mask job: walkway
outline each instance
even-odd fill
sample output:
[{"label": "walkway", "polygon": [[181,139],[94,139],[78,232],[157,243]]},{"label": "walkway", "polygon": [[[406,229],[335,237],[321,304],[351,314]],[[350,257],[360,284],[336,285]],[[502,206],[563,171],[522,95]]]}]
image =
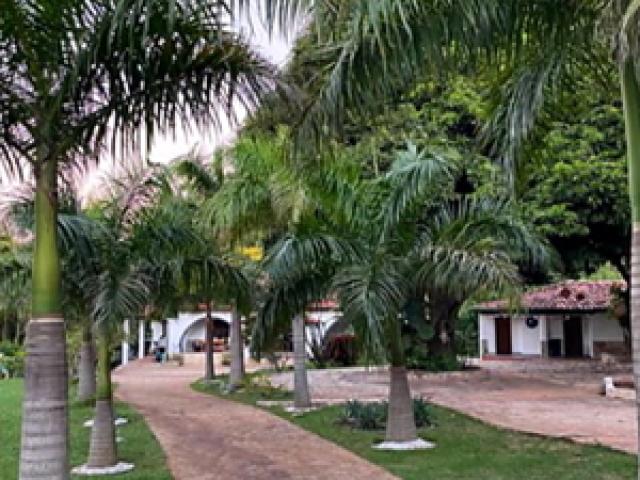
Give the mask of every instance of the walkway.
[{"label": "walkway", "polygon": [[167,454],[169,467],[176,480],[210,479],[275,480],[297,479],[306,480],[338,480],[342,479],[367,480],[391,480],[395,477],[349,452],[284,420],[259,409],[193,391],[189,385],[203,374],[198,365],[180,367],[155,364],[148,360],[133,362],[114,373],[114,381],[118,384],[117,397],[135,407],[145,418]]}]

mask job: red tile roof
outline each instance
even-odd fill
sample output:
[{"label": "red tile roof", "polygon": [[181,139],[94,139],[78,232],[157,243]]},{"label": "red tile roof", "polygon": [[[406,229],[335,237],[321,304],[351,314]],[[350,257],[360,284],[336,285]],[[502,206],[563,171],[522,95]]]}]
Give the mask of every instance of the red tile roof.
[{"label": "red tile roof", "polygon": [[536,288],[523,294],[518,301],[498,300],[485,302],[475,306],[476,311],[508,311],[513,309],[533,312],[538,311],[604,311],[610,307],[614,289],[626,289],[625,281],[568,281],[560,283]]},{"label": "red tile roof", "polygon": [[310,304],[308,309],[312,311],[317,310],[333,310],[338,308],[339,306],[337,301],[329,298],[330,299],[324,299],[314,303]]}]

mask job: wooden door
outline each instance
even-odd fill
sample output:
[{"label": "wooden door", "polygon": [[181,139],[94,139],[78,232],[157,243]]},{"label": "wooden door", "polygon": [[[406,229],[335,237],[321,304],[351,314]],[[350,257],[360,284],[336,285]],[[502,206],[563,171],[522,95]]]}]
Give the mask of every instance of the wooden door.
[{"label": "wooden door", "polygon": [[578,316],[573,316],[564,321],[563,325],[565,349],[565,357],[583,357],[583,354],[582,318]]},{"label": "wooden door", "polygon": [[496,317],[495,320],[496,344],[496,353],[500,355],[508,355],[512,354],[511,327],[511,321],[510,317]]}]

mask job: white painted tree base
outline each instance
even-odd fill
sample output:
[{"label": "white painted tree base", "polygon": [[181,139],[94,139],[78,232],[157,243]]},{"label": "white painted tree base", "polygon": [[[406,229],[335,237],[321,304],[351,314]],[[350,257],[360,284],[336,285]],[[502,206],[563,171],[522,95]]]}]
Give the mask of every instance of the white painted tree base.
[{"label": "white painted tree base", "polygon": [[[124,425],[128,423],[128,419],[123,417],[119,417],[114,420],[114,425],[116,426],[120,426]],[[94,419],[91,419],[84,422],[83,426],[89,428],[93,427]]]},{"label": "white painted tree base", "polygon": [[90,467],[86,464],[78,466],[72,469],[72,474],[86,476],[91,476],[114,475],[129,472],[134,468],[134,464],[122,462],[117,463],[119,464],[107,467]]},{"label": "white painted tree base", "polygon": [[289,406],[284,409],[287,413],[291,413],[292,415],[297,416],[312,412],[318,409],[318,407],[317,406],[305,407],[301,407]]},{"label": "white painted tree base", "polygon": [[403,442],[385,441],[380,443],[373,446],[373,448],[379,450],[402,451],[430,449],[434,448],[436,446],[434,443],[426,441],[422,439],[418,439],[410,441]]}]

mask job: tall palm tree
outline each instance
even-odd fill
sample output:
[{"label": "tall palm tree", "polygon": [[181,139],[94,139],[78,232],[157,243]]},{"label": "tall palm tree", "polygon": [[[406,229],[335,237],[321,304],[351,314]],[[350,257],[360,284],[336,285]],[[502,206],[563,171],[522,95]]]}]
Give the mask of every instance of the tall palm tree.
[{"label": "tall palm tree", "polygon": [[187,251],[199,239],[193,231],[190,213],[180,198],[174,195],[165,178],[166,172],[161,168],[152,166],[146,169],[130,169],[122,172],[120,177],[109,179],[107,188],[111,196],[89,210],[98,228],[94,229],[91,241],[94,245],[94,255],[76,267],[82,284],[83,300],[90,308],[98,346],[98,367],[95,415],[91,436],[87,466],[101,468],[117,464],[111,377],[111,356],[115,339],[124,320],[142,315],[153,299],[152,290],[166,288],[162,283],[171,282],[174,288],[177,286],[178,272]]},{"label": "tall palm tree", "polygon": [[[209,222],[197,222],[195,226],[202,237],[211,240],[192,252],[186,265],[190,273],[186,276],[194,282],[186,288],[195,287],[201,300],[207,302],[207,313],[205,331],[206,345],[205,380],[211,380],[214,376],[214,363],[212,347],[212,332],[211,303],[213,299],[230,302],[231,306],[230,345],[231,361],[229,379],[230,388],[234,388],[241,383],[244,372],[244,362],[241,320],[238,307],[248,303],[248,283],[240,268],[232,262],[226,262],[216,247],[223,242],[216,238]],[[186,182],[188,199],[196,208],[216,194],[224,183],[224,158],[219,151],[215,156],[212,163],[208,164],[191,152],[189,155],[176,159],[173,163],[173,169],[180,179]],[[227,250],[231,250],[231,245],[226,243]]]},{"label": "tall palm tree", "polygon": [[253,52],[243,40],[231,30],[224,2],[209,2],[165,0],[63,0],[56,2],[29,0],[4,2],[0,15],[0,151],[3,167],[17,171],[26,164],[36,179],[36,237],[34,247],[32,317],[27,330],[26,374],[20,466],[20,479],[37,478],[43,471],[52,479],[68,479],[68,448],[65,337],[61,306],[59,250],[56,243],[57,175],[60,169],[77,162],[87,162],[98,157],[107,144],[128,148],[142,140],[143,134],[149,142],[156,131],[173,131],[182,119],[200,127],[217,124],[222,114],[233,118],[235,99],[250,107],[255,105],[261,93],[273,87],[273,71],[270,65]]},{"label": "tall palm tree", "polygon": [[[233,244],[251,241],[260,241],[268,246],[287,241],[291,232],[301,231],[316,223],[316,216],[322,212],[332,210],[328,207],[339,202],[344,198],[333,193],[339,192],[344,177],[352,176],[354,168],[353,162],[348,159],[336,156],[328,148],[325,159],[326,169],[316,174],[294,162],[291,153],[290,132],[283,128],[270,137],[243,135],[228,153],[227,159],[233,172],[225,180],[217,193],[203,203],[203,222],[211,225],[221,238]],[[283,315],[287,316],[287,328],[292,334],[295,371],[295,402],[297,407],[305,408],[311,406],[306,369],[306,358],[304,312],[309,302],[320,299],[312,294],[305,302],[295,302],[295,308],[280,309],[276,315],[280,322]],[[263,274],[258,276],[258,283],[269,290],[272,260],[267,257],[262,264]],[[295,288],[287,284],[286,288]]]}]

